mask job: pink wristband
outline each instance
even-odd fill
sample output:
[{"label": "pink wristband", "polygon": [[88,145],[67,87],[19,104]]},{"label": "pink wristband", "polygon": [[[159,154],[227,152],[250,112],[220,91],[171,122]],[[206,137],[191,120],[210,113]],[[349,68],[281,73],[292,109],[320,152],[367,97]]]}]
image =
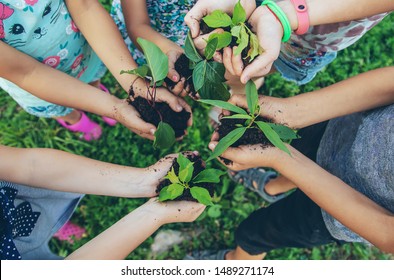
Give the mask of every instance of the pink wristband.
[{"label": "pink wristband", "polygon": [[299,35],[305,34],[308,30],[310,26],[309,22],[309,18],[308,11],[305,0],[291,0],[295,8],[297,15],[298,23],[298,27],[295,31],[296,34]]}]

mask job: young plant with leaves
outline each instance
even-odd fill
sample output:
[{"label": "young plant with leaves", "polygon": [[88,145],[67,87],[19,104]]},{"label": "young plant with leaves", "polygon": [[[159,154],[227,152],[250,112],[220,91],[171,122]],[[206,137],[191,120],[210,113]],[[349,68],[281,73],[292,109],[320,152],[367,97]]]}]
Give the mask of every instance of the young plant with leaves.
[{"label": "young plant with leaves", "polygon": [[248,109],[249,112],[241,108],[230,103],[218,100],[199,100],[200,102],[219,107],[234,113],[221,119],[234,119],[245,120],[233,130],[222,138],[219,141],[212,154],[207,161],[211,160],[219,156],[229,147],[239,140],[245,133],[249,129],[259,129],[269,141],[273,145],[291,155],[290,152],[284,143],[284,141],[290,141],[299,137],[296,132],[288,127],[283,125],[271,123],[264,120],[260,115],[261,111],[257,89],[253,81],[250,80],[246,85],[246,93]]},{"label": "young plant with leaves", "polygon": [[207,206],[213,205],[211,193],[206,187],[207,185],[220,182],[220,177],[226,172],[216,169],[204,169],[200,171],[195,168],[195,163],[180,153],[176,161],[177,163],[177,168],[172,167],[170,171],[166,175],[165,179],[169,180],[169,184],[161,189],[159,195],[159,200],[161,201],[187,199],[191,196],[195,200]]},{"label": "young plant with leaves", "polygon": [[[217,38],[212,39],[207,45],[205,49],[204,58],[199,54],[194,45],[190,32],[189,33],[185,42],[185,54],[190,61],[189,68],[193,70],[192,75],[192,79],[195,91],[199,93],[200,97],[204,99],[229,100],[230,94],[225,83],[226,81],[224,77],[225,72],[225,68],[223,64],[213,61],[212,58],[217,48],[219,41]],[[190,79],[190,76],[185,78]]]},{"label": "young plant with leaves", "polygon": [[[161,120],[158,125],[155,133],[154,146],[156,148],[169,148],[175,143],[175,133],[172,127],[167,123],[163,121],[163,117],[159,110],[156,109],[156,102],[157,88],[163,85],[164,80],[168,73],[168,58],[160,49],[160,48],[153,43],[147,40],[141,38],[137,38],[137,42],[141,47],[145,56],[147,63],[146,65],[142,65],[135,69],[126,71],[121,71],[121,74],[127,73],[135,75],[145,80],[149,80],[151,82],[146,84],[146,90],[147,94],[146,99],[151,107],[157,112]],[[131,87],[129,94],[129,99],[133,92]]]},{"label": "young plant with leaves", "polygon": [[[222,28],[229,31],[218,34],[219,33],[211,34],[208,39],[207,45],[216,45],[216,50],[220,50],[232,44],[233,40],[236,40],[237,49],[235,50],[234,55],[239,55],[246,49],[246,56],[242,58],[249,63],[252,62],[255,57],[262,54],[263,50],[260,46],[257,37],[250,29],[247,23],[246,13],[239,0],[234,8],[232,17],[220,10],[216,10],[202,19],[210,28]],[[211,43],[216,39],[218,43]]]}]

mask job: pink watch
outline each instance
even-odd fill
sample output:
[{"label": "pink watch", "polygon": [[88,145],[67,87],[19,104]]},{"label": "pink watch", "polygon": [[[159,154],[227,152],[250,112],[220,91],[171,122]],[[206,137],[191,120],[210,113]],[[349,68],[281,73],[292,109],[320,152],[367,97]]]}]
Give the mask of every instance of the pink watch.
[{"label": "pink watch", "polygon": [[309,18],[308,11],[305,0],[291,0],[295,8],[297,15],[298,23],[298,27],[295,31],[296,34],[299,35],[305,34],[308,30],[310,26],[309,22]]}]

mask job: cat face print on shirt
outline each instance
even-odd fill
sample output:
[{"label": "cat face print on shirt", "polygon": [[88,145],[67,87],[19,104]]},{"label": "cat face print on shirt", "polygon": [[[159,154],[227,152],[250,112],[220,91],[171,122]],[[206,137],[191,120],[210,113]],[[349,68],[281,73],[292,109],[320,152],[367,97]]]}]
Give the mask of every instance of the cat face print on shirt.
[{"label": "cat face print on shirt", "polygon": [[11,46],[17,48],[23,47],[31,41],[34,40],[39,40],[48,34],[51,25],[55,25],[64,12],[61,8],[65,6],[63,1],[28,0],[14,0],[6,1],[2,0],[0,3],[0,39],[4,41]]}]

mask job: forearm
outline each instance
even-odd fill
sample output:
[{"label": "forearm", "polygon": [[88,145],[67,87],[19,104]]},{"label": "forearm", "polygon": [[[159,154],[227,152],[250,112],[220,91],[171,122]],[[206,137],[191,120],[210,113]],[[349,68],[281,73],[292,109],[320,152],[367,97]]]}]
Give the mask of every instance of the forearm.
[{"label": "forearm", "polygon": [[64,106],[82,110],[104,116],[114,116],[114,110],[121,101],[115,97],[104,93],[96,88],[80,81],[79,80],[57,70],[40,63],[29,56],[1,42],[0,43],[0,58],[2,62],[0,66],[0,76],[12,82],[33,95],[37,97],[52,103]]},{"label": "forearm", "polygon": [[136,46],[140,48],[137,42],[137,38],[141,37],[154,43],[165,53],[172,49],[177,48],[182,52],[182,48],[171,41],[152,28],[150,24],[150,20],[147,9],[145,0],[141,1],[137,0],[131,1],[125,0],[127,1],[121,1],[122,9],[124,15],[125,23],[128,34],[130,38]]},{"label": "forearm", "polygon": [[[306,0],[306,4],[308,8],[308,13],[311,26],[355,20],[394,10],[394,1],[390,0],[381,0],[377,1],[365,0],[349,0],[345,1],[341,0],[334,0],[330,1],[322,0]],[[298,28],[298,22],[294,6],[290,0],[285,0],[281,1],[276,1],[277,3],[283,10],[289,19],[293,31]]]},{"label": "forearm", "polygon": [[387,67],[368,72],[319,90],[291,97],[284,101],[287,108],[288,115],[286,118],[291,127],[301,128],[327,120],[357,112],[369,110],[394,103],[394,67]]},{"label": "forearm", "polygon": [[277,163],[275,167],[278,171],[293,182],[309,197],[323,209],[347,227],[384,251],[394,252],[394,241],[392,234],[394,227],[394,215],[348,185],[338,178],[329,173],[323,169],[296,150],[289,146],[292,154],[292,158],[282,151],[276,161]]},{"label": "forearm", "polygon": [[86,259],[90,260],[94,259],[113,260],[117,260],[124,259],[129,254],[158,229],[162,223],[155,217],[160,213],[154,213],[148,210],[145,204],[127,215],[112,226],[90,241],[69,255],[66,259]]},{"label": "forearm", "polygon": [[136,68],[137,66],[126,46],[120,33],[107,11],[103,8],[97,0],[85,0],[75,1],[69,0],[65,2],[76,24],[89,43],[97,54],[125,91],[128,92],[131,84],[136,77],[128,75],[122,75],[119,73],[123,70],[130,70]]},{"label": "forearm", "polygon": [[0,179],[25,185],[63,191],[88,194],[105,195],[121,197],[146,197],[148,193],[144,192],[142,184],[146,169],[142,169],[117,165],[94,160],[60,151],[49,149],[23,149],[0,146],[0,158],[5,159],[0,162]]}]

